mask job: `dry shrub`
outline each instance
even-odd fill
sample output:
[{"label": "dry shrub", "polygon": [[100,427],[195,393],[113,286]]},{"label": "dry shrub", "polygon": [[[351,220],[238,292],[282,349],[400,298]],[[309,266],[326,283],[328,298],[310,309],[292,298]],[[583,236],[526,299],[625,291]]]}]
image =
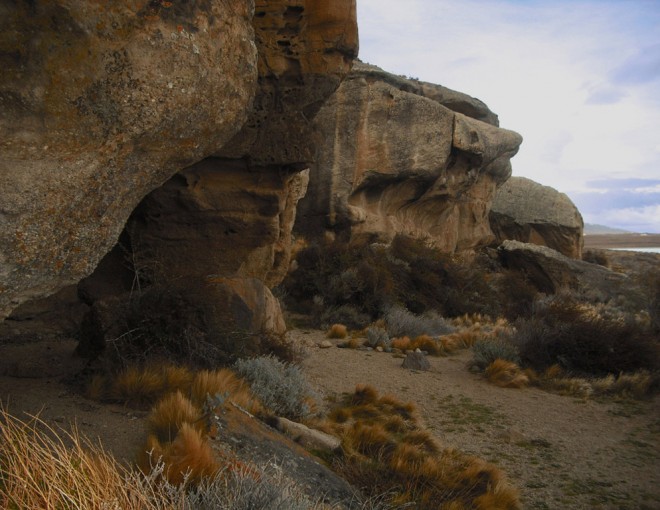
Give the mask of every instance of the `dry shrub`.
[{"label": "dry shrub", "polygon": [[632,317],[618,314],[610,309],[582,304],[568,294],[537,302],[533,318],[518,322],[511,341],[517,345],[524,364],[540,371],[558,363],[564,370],[577,376],[603,376],[641,370],[655,371],[660,367],[660,347],[657,337],[650,327]]},{"label": "dry shrub", "polygon": [[151,411],[147,419],[147,428],[150,434],[152,434],[161,442],[172,442],[184,423],[188,423],[201,430],[203,426],[201,410],[193,405],[194,404],[179,391],[166,396],[157,403]]},{"label": "dry shrub", "polygon": [[523,388],[529,385],[529,378],[523,373],[518,365],[512,362],[497,358],[491,364],[487,366],[484,373],[487,379],[490,383],[500,387],[509,388]]},{"label": "dry shrub", "polygon": [[333,324],[327,333],[326,337],[333,339],[345,339],[348,333],[346,326],[342,324]]},{"label": "dry shrub", "polygon": [[351,483],[379,494],[389,494],[389,504],[411,505],[422,510],[447,508],[520,509],[517,492],[505,480],[501,471],[480,459],[449,449],[442,449],[430,433],[423,428],[413,405],[402,402],[392,396],[380,397],[373,387],[363,385],[358,387],[353,395],[349,395],[328,416],[322,428],[339,436],[342,440],[343,454],[332,461],[332,466]]}]

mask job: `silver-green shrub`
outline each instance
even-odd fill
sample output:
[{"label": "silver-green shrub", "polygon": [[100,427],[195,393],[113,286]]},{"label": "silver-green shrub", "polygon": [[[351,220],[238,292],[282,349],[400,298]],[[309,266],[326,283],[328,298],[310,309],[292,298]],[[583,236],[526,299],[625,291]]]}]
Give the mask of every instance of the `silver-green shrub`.
[{"label": "silver-green shrub", "polygon": [[449,322],[436,312],[431,311],[418,316],[400,306],[394,306],[387,311],[385,318],[388,332],[393,337],[399,337],[406,336],[413,338],[422,335],[436,336],[445,335],[454,332],[455,329]]},{"label": "silver-green shrub", "polygon": [[305,378],[300,368],[296,365],[283,362],[273,356],[263,356],[255,358],[238,360],[234,366],[237,372],[249,382],[252,391],[261,401],[265,406],[277,415],[296,420],[309,416],[312,412],[308,401],[317,399],[317,394]]}]

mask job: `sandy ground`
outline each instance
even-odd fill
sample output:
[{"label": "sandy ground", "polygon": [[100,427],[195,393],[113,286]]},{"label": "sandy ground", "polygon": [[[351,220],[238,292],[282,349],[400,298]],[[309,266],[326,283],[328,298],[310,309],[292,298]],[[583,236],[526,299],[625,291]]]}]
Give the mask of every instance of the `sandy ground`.
[{"label": "sandy ground", "polygon": [[[429,357],[432,367],[429,372],[414,372],[401,368],[402,360],[389,354],[334,348],[324,349],[313,347],[303,365],[308,376],[326,396],[352,391],[358,383],[371,384],[380,391],[417,404],[427,425],[444,444],[484,458],[500,466],[520,490],[525,509],[660,509],[660,398],[646,402],[625,401],[619,403],[578,399],[548,393],[534,388],[521,389],[503,389],[488,384],[480,375],[470,373],[465,366],[472,356],[469,350],[447,358]],[[322,331],[300,330],[290,334],[299,341],[313,346],[325,339]]]},{"label": "sandy ground", "polygon": [[[295,330],[289,333],[293,340],[307,346],[308,355],[303,363],[305,372],[321,393],[327,396],[352,391],[357,383],[368,383],[383,392],[417,404],[427,425],[444,444],[484,458],[499,465],[520,490],[526,509],[660,509],[660,449],[660,398],[645,402],[599,402],[555,395],[535,389],[514,390],[494,387],[466,369],[470,350],[448,358],[429,358],[433,368],[428,372],[413,372],[400,367],[402,360],[389,354],[335,348],[321,349],[317,346],[324,338],[324,332],[312,330]],[[144,439],[144,413],[120,406],[98,404],[74,393],[62,380],[67,374],[80,369],[81,361],[72,356],[74,341],[57,343],[37,342],[16,346],[0,345],[0,403],[16,415],[39,414],[49,425],[67,428],[73,421],[88,438],[97,439],[120,460],[130,462]]]}]

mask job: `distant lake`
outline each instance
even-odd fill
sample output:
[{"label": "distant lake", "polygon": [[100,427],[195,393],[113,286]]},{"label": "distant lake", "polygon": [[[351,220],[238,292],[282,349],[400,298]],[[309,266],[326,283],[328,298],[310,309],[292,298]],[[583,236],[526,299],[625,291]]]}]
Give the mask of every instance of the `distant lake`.
[{"label": "distant lake", "polygon": [[660,247],[628,247],[624,248],[607,248],[609,249],[619,251],[633,251],[651,253],[660,253]]}]

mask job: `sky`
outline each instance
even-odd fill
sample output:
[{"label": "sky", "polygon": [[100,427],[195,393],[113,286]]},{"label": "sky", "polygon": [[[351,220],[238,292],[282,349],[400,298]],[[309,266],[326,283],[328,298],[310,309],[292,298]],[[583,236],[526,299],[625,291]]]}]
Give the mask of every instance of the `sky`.
[{"label": "sky", "polygon": [[527,177],[566,193],[579,208],[585,221],[638,232],[660,232],[660,0],[357,0],[361,60],[391,72],[443,85],[483,100],[499,117],[501,127],[519,132],[525,141],[512,161],[514,175]]}]

